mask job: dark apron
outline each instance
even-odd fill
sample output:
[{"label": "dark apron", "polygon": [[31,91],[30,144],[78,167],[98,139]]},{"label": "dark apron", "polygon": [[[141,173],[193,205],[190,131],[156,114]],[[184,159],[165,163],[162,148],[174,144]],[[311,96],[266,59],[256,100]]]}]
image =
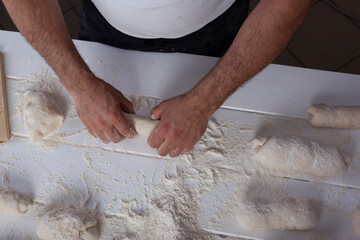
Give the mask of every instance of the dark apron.
[{"label": "dark apron", "polygon": [[219,57],[223,56],[231,44],[242,24],[245,20],[248,14],[248,10],[249,0],[236,0],[234,4],[221,15],[217,18],[200,29],[192,33],[182,37],[173,39],[160,38],[152,39],[145,39],[133,37],[125,34],[113,27],[101,14],[91,0],[82,0],[82,10],[80,22],[79,39],[98,42],[125,49],[155,52],[178,52],[209,56]]}]

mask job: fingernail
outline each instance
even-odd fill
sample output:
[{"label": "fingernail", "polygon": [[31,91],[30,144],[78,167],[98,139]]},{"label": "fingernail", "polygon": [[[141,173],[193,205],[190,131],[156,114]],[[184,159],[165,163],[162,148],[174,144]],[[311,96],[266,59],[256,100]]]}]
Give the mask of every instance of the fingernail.
[{"label": "fingernail", "polygon": [[137,134],[137,132],[132,128],[129,129],[130,133],[126,136],[130,138],[131,138],[136,136]]},{"label": "fingernail", "polygon": [[157,119],[155,115],[153,115],[155,114],[151,115],[151,119],[156,120]]}]

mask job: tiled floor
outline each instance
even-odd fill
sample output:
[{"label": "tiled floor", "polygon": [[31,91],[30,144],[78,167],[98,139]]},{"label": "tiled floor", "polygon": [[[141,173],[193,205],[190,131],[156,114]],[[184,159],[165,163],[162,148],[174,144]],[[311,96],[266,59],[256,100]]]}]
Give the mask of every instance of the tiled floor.
[{"label": "tiled floor", "polygon": [[[297,33],[285,49],[273,63],[310,68],[351,73],[360,74],[360,0],[313,0],[313,6],[307,18]],[[71,37],[76,39],[78,34],[80,13],[81,11],[81,0],[58,0],[60,6]],[[0,0],[0,29],[18,31],[7,14]],[[259,0],[250,0],[250,11],[255,7]]]}]

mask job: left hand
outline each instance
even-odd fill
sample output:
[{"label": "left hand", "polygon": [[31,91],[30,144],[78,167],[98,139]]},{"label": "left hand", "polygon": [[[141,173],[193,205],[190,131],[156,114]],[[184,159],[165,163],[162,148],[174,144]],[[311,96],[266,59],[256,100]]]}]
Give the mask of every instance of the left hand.
[{"label": "left hand", "polygon": [[151,114],[153,119],[160,119],[160,121],[157,125],[148,139],[148,143],[152,148],[156,148],[160,156],[170,155],[170,157],[175,157],[184,152],[190,151],[201,137],[205,131],[207,127],[208,120],[211,114],[203,103],[193,96],[188,93],[171,98],[162,102],[152,110]]}]

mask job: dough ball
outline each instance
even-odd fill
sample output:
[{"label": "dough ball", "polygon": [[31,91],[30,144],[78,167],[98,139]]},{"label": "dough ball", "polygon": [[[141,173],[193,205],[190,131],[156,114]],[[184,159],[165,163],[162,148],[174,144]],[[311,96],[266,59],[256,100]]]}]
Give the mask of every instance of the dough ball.
[{"label": "dough ball", "polygon": [[312,106],[308,109],[309,115],[309,123],[315,127],[335,128],[350,129],[355,129],[360,128],[360,107],[344,107],[342,106],[334,107],[323,104],[316,104]]},{"label": "dough ball", "polygon": [[32,201],[26,196],[18,192],[12,191],[7,191],[1,190],[0,193],[0,213],[10,215],[17,215],[26,213],[32,204]]},{"label": "dough ball", "polygon": [[125,116],[128,121],[134,128],[139,135],[142,135],[148,137],[156,126],[158,122],[157,120],[153,120],[143,117],[133,114],[124,113]]},{"label": "dough ball", "polygon": [[283,198],[275,200],[268,199],[256,198],[245,204],[243,209],[237,213],[236,219],[240,226],[250,231],[259,230],[307,230],[316,227],[319,221],[319,213],[312,201],[304,198]]},{"label": "dough ball", "polygon": [[360,238],[360,209],[359,209],[354,213],[353,218],[353,226],[354,230],[359,238]]},{"label": "dough ball", "polygon": [[34,90],[30,90],[25,93],[24,98],[24,109],[25,121],[30,137],[31,141],[37,141],[41,140],[46,136],[54,132],[60,128],[63,122],[64,118],[63,114],[56,102],[53,96],[49,93],[41,91]]},{"label": "dough ball", "polygon": [[36,228],[36,232],[38,236],[41,240],[51,240],[55,239],[60,240],[95,240],[99,239],[99,235],[98,231],[96,227],[97,221],[89,210],[85,209],[77,209],[70,207],[66,208],[60,208],[52,210],[48,212],[43,216],[41,218]]},{"label": "dough ball", "polygon": [[301,137],[291,136],[274,136],[269,139],[265,138],[254,139],[252,142],[253,159],[255,163],[271,174],[278,175],[284,175],[293,174],[314,177],[318,176],[322,178],[340,176],[346,172],[348,164],[350,161],[349,157],[339,149],[333,146],[318,143]]}]

